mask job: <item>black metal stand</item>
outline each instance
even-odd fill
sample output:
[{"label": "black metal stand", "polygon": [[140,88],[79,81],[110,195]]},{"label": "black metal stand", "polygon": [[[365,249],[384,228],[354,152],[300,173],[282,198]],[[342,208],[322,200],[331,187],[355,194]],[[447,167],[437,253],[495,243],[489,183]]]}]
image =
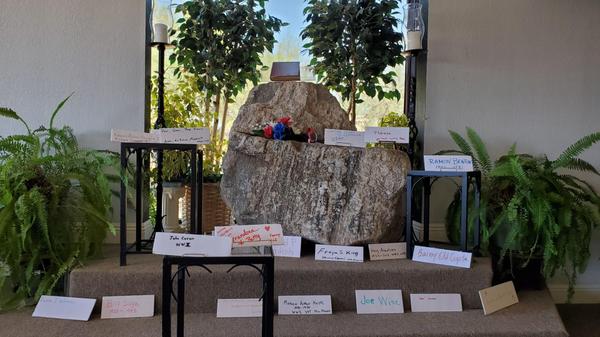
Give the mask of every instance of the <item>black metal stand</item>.
[{"label": "black metal stand", "polygon": [[[202,188],[203,154],[202,150],[199,150],[196,144],[173,144],[151,143],[121,143],[121,151],[120,155],[121,165],[120,219],[120,266],[126,265],[126,254],[146,254],[151,253],[151,245],[153,242],[153,234],[150,240],[142,240],[142,198],[143,186],[142,182],[143,168],[143,164],[142,160],[144,151],[149,152],[154,151],[161,153],[165,150],[170,150],[189,151],[191,156],[191,215],[190,232],[197,234],[202,233]],[[136,216],[135,235],[135,242],[128,247],[127,242],[127,185],[125,179],[129,161],[129,157],[132,153],[136,153],[135,196],[135,212]],[[157,189],[157,214],[162,212],[162,190]],[[163,231],[161,217],[160,228],[158,221],[153,232]]]},{"label": "black metal stand", "polygon": [[[479,171],[467,172],[450,172],[428,171],[410,171],[407,176],[406,189],[407,187],[407,198],[405,236],[408,258],[412,258],[412,254],[416,240],[413,236],[414,235],[412,223],[413,219],[412,207],[413,191],[417,183],[422,181],[423,191],[423,213],[422,217],[423,225],[423,240],[419,244],[429,246],[429,220],[430,202],[431,186],[438,178],[447,177],[461,177],[461,242],[460,247],[462,251],[468,251],[468,187],[470,182],[474,181],[474,198],[475,208],[479,210],[481,183],[481,174]],[[477,253],[480,245],[480,224],[479,217],[475,217],[474,222],[474,239],[473,251]],[[416,178],[415,182],[412,178]],[[432,182],[431,178],[434,178]]]},{"label": "black metal stand", "polygon": [[408,119],[409,135],[409,143],[407,148],[407,152],[413,168],[418,168],[419,161],[416,155],[417,151],[417,143],[418,129],[416,123],[416,98],[417,76],[416,66],[417,62],[416,55],[412,52],[407,54],[405,60],[405,85],[404,108],[404,112]]},{"label": "black metal stand", "polygon": [[[185,289],[185,279],[187,272],[187,268],[191,266],[199,266],[211,272],[206,266],[212,264],[231,264],[233,265],[228,272],[239,266],[250,266],[258,270],[262,277],[263,285],[263,294],[261,298],[263,303],[262,318],[262,337],[273,337],[274,297],[274,258],[272,254],[266,255],[253,255],[217,257],[191,257],[165,256],[163,260],[162,291],[162,337],[171,337],[171,297],[173,297],[177,303],[176,316],[176,333],[177,337],[184,337]],[[177,296],[174,295],[172,281],[173,283],[172,266],[177,266],[176,272],[177,280]],[[262,265],[262,270],[255,266],[256,265]]]},{"label": "black metal stand", "polygon": [[[157,110],[157,118],[154,127],[154,129],[166,128],[166,123],[164,117],[164,63],[166,43],[154,43],[157,47],[159,55],[158,56],[158,86],[157,101],[158,105]],[[157,179],[156,183],[157,185],[156,189],[157,191],[155,227],[155,232],[162,232],[163,230],[162,219],[163,221],[162,206],[163,184],[163,153],[162,149],[158,149],[157,154]]]}]

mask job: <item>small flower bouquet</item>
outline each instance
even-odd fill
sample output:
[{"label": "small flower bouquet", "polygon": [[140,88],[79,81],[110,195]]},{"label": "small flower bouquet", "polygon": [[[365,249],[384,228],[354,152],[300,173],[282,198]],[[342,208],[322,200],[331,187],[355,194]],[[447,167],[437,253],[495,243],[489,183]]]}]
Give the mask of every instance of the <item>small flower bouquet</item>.
[{"label": "small flower bouquet", "polygon": [[317,138],[315,131],[309,127],[305,133],[295,134],[292,126],[292,121],[291,117],[282,117],[275,120],[276,121],[255,125],[251,133],[256,136],[261,136],[268,139],[281,140],[293,140],[301,142],[307,142],[312,143],[316,142]]}]

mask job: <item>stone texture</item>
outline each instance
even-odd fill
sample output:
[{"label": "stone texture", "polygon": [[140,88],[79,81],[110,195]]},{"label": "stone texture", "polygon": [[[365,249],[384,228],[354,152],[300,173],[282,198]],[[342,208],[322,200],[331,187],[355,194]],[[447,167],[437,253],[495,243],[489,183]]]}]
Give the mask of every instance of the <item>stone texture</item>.
[{"label": "stone texture", "polygon": [[230,138],[229,149],[223,164],[224,175],[221,184],[221,193],[239,224],[281,223],[285,234],[296,235],[321,243],[350,244],[391,241],[399,239],[403,228],[402,224],[403,206],[402,198],[409,162],[404,152],[380,148],[366,149],[284,141],[275,141],[234,132]]},{"label": "stone texture", "polygon": [[296,133],[303,132],[310,126],[316,130],[319,140],[323,140],[324,128],[351,130],[356,130],[349,120],[346,113],[340,106],[337,100],[324,86],[306,82],[271,82],[254,87],[247,100],[240,110],[238,116],[234,122],[231,131],[250,134],[254,125],[272,121],[280,117],[291,116],[293,121],[292,126]]}]

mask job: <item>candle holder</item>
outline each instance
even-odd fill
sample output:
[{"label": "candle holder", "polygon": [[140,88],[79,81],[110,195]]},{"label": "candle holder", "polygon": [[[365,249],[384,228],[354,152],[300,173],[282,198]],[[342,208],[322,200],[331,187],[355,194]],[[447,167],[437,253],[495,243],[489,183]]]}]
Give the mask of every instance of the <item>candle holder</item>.
[{"label": "candle holder", "polygon": [[[157,106],[157,118],[154,125],[154,129],[158,129],[167,127],[164,117],[164,69],[165,51],[166,47],[171,45],[169,38],[173,25],[172,4],[171,0],[153,0],[152,7],[151,25],[152,29],[152,41],[151,46],[156,46],[158,51]],[[164,154],[162,149],[157,150],[157,185],[156,190],[157,196],[156,200],[157,204],[156,208],[155,227],[151,239],[154,237],[154,233],[164,231],[162,223],[163,219],[162,199],[163,191],[163,166]]]}]

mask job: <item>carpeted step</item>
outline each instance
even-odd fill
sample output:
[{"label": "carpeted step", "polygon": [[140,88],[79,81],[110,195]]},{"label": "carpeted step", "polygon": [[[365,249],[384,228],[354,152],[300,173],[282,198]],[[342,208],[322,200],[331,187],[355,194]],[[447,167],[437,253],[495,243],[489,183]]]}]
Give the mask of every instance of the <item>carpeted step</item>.
[{"label": "carpeted step", "polygon": [[[520,303],[488,316],[484,316],[482,310],[473,309],[455,313],[413,313],[382,315],[358,315],[352,312],[337,312],[332,315],[314,316],[276,316],[274,323],[274,335],[278,337],[414,337],[456,337],[460,336],[495,337],[568,337],[548,291],[519,292]],[[77,337],[134,336],[157,337],[161,336],[161,317],[146,318],[101,320],[96,315],[90,322],[78,322],[35,318],[31,317],[31,308],[19,312],[0,314],[0,335],[10,337]],[[216,318],[214,313],[186,314],[186,337],[239,337],[260,336],[260,318]],[[174,330],[175,317],[172,321]]]},{"label": "carpeted step", "polygon": [[[472,269],[465,269],[420,263],[406,260],[370,261],[362,263],[354,263],[315,261],[313,256],[306,256],[300,259],[290,258],[276,258],[275,296],[282,295],[331,295],[333,311],[355,311],[355,289],[399,289],[403,291],[405,307],[408,309],[410,293],[458,293],[462,295],[463,309],[477,309],[481,307],[477,291],[491,285],[492,276],[491,261],[486,258],[474,258]],[[128,256],[128,266],[119,267],[116,246],[107,251],[105,258],[73,271],[70,276],[68,291],[69,296],[95,298],[100,300],[102,296],[155,294],[159,311],[161,302],[162,258],[158,256],[146,255]],[[261,297],[261,279],[257,271],[247,266],[240,266],[229,273],[225,272],[230,266],[208,266],[213,271],[212,275],[199,267],[190,268],[191,277],[187,280],[186,295],[186,311],[192,313],[211,313],[216,311],[217,298],[244,298]]]}]

